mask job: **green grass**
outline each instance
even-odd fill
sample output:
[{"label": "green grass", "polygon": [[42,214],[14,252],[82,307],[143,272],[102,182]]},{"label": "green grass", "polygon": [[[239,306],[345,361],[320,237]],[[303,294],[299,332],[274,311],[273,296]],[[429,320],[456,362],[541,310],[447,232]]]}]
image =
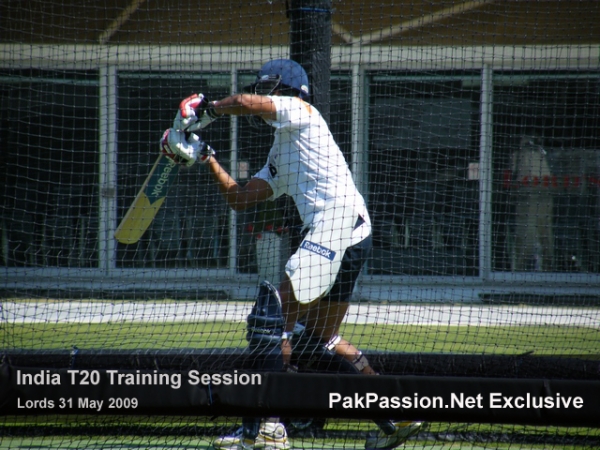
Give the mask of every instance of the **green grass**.
[{"label": "green grass", "polygon": [[0,333],[5,336],[1,339],[7,348],[30,349],[66,349],[76,346],[81,349],[161,349],[245,347],[245,324],[230,322],[193,323],[185,322],[151,323],[127,322],[101,324],[59,323],[13,324],[7,325]]},{"label": "green grass", "polygon": [[[35,449],[78,450],[82,449],[97,450],[135,449],[154,450],[209,450],[213,449],[210,438],[178,437],[130,436],[126,437],[78,436],[55,436],[53,437],[21,438],[12,438],[4,440],[0,445],[0,449],[12,449],[16,450]],[[542,445],[518,445],[506,443],[485,443],[477,444],[462,442],[410,442],[399,448],[405,449],[432,450],[488,450],[493,449],[546,450],[549,448]],[[291,440],[291,449],[314,450],[345,450],[364,449],[364,441],[340,441],[312,440]],[[581,450],[583,447],[567,446],[552,446],[553,450]]]},{"label": "green grass", "polygon": [[342,328],[342,335],[352,342],[365,343],[361,347],[393,352],[396,351],[426,353],[485,354],[521,354],[532,352],[537,355],[566,355],[593,356],[599,353],[597,342],[600,342],[600,330],[582,327],[546,326],[508,326],[486,327],[456,326],[383,325],[351,326],[347,325]]},{"label": "green grass", "polygon": [[[21,417],[3,421],[5,426],[36,427],[44,425],[52,427],[54,431],[45,436],[6,434],[0,443],[0,449],[126,449],[210,449],[213,436],[206,433],[206,429],[221,430],[233,429],[239,423],[239,418],[221,419],[209,419],[202,417],[172,417],[168,418],[142,417],[102,417],[102,424],[93,430],[89,428],[90,423],[99,419],[83,416],[50,416],[45,417]],[[468,450],[497,449],[541,450],[551,448],[557,450],[581,450],[586,447],[567,442],[575,438],[582,442],[594,437],[596,442],[600,433],[599,429],[543,427],[539,426],[431,423],[417,438],[409,440],[401,449],[439,450],[460,449]],[[291,437],[292,449],[364,449],[364,433],[375,431],[375,426],[371,421],[341,420],[328,420],[325,430],[342,436],[345,431],[349,433],[347,437],[335,439],[323,439]],[[137,426],[144,430],[152,429],[157,432],[133,434],[126,432],[115,433],[115,426]],[[547,443],[523,443],[531,441],[527,436],[538,437],[542,435],[552,437]],[[79,434],[72,434],[78,426],[89,427]],[[515,436],[515,440],[510,443],[509,436]],[[0,421],[0,437],[2,434],[2,425]],[[58,432],[60,428],[65,429],[65,433]],[[189,433],[196,427],[196,432]]]},{"label": "green grass", "polygon": [[[466,354],[521,354],[531,352],[537,355],[572,355],[597,358],[600,331],[592,328],[556,326],[471,327],[465,326],[359,325],[347,324],[342,327],[341,334],[360,348],[390,352],[420,352]],[[234,427],[237,418],[211,420],[191,417],[101,417],[87,418],[80,416],[74,419],[68,416],[22,417],[0,417],[0,449],[151,449],[210,449],[213,436],[189,436],[176,430],[197,427]],[[152,323],[126,322],[99,324],[44,323],[26,324],[5,323],[0,326],[0,341],[5,349],[69,349],[74,345],[82,349],[172,349],[241,348],[245,347],[245,323],[221,322],[185,322]],[[569,437],[580,437],[579,442],[590,436],[599,439],[600,429],[584,429],[503,425],[431,423],[428,432],[437,438],[410,440],[403,449],[438,450],[462,449],[467,450],[498,449],[540,450],[550,448],[557,450],[581,450],[586,447],[569,443]],[[364,449],[364,440],[342,439],[295,439],[291,441],[294,449]],[[329,420],[327,424],[328,429],[341,431],[353,429],[363,432],[374,430],[373,424],[367,421],[341,421]],[[114,431],[115,426],[165,430],[161,433],[112,435],[103,432],[103,427],[111,427]],[[543,443],[524,443],[507,439],[510,434],[541,436],[550,436],[553,443],[551,447]],[[26,435],[10,435],[10,427],[54,430],[45,436]],[[85,436],[72,434],[82,425],[87,427]],[[484,439],[465,437],[470,435],[484,435]],[[498,436],[487,440],[486,435]]]},{"label": "green grass", "polygon": [[[123,437],[81,436],[60,437],[48,437],[8,439],[0,443],[0,449],[39,449],[74,450],[87,449],[91,450],[122,449],[169,450],[212,450],[211,439],[205,438],[181,437],[149,437],[133,436]],[[319,449],[328,450],[337,450],[364,449],[364,442],[360,441],[353,442],[345,441],[341,442],[322,440],[318,441],[312,440],[291,440],[292,449],[315,450]],[[501,449],[516,448],[505,444],[498,444],[501,446],[491,446],[485,443],[485,447],[477,445],[464,443],[439,443],[419,443],[415,444],[409,443],[401,448],[408,449],[431,450],[455,450],[459,449],[468,450]],[[526,447],[526,449],[541,449],[545,447]],[[568,450],[568,448],[561,448],[561,450]]]},{"label": "green grass", "polygon": [[[511,326],[492,327],[390,325],[343,325],[340,334],[360,348],[391,352],[420,352],[466,354],[521,354],[531,352],[537,355],[568,355],[593,357],[597,355],[600,330],[582,327],[554,326]],[[100,324],[62,324],[58,323],[26,324],[5,324],[0,330],[0,339],[5,349],[68,349],[75,345],[81,349],[158,349],[205,348],[241,348],[246,346],[245,335],[245,323],[226,322],[222,321],[197,323],[183,322],[153,323],[127,322]]]}]

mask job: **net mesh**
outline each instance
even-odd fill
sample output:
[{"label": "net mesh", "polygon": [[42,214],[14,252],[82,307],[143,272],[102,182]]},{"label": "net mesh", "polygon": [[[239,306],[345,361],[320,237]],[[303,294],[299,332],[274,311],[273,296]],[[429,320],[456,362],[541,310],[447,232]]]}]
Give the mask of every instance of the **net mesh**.
[{"label": "net mesh", "polygon": [[[308,1],[100,1],[33,1],[0,3],[0,119],[6,147],[0,158],[0,348],[4,366],[47,368],[94,368],[235,370],[253,366],[247,351],[246,322],[261,280],[280,282],[287,259],[302,240],[300,217],[292,200],[284,197],[238,213],[231,211],[207,170],[199,165],[179,169],[159,210],[138,242],[123,245],[113,236],[156,161],[161,133],[171,125],[180,100],[199,91],[211,100],[221,99],[254,82],[258,70],[267,60],[294,57],[309,72],[314,96],[367,204],[372,224],[373,250],[357,284],[339,334],[363,351],[380,374],[398,376],[438,376],[440,382],[459,376],[585,380],[597,380],[600,267],[600,81],[598,77],[600,4],[592,0],[519,1],[395,0],[374,2]],[[216,437],[236,431],[239,417],[177,417],[158,412],[150,415],[45,415],[34,407],[35,416],[1,415],[0,448],[147,447],[209,447]],[[408,440],[413,448],[597,448],[598,428],[534,425],[515,417],[514,423],[456,423],[451,413]],[[252,178],[265,164],[273,139],[272,126],[227,115],[203,130],[202,138],[216,149],[219,162],[242,184]],[[377,427],[367,420],[330,417],[307,425],[290,419],[285,422],[294,448],[360,448]]]}]

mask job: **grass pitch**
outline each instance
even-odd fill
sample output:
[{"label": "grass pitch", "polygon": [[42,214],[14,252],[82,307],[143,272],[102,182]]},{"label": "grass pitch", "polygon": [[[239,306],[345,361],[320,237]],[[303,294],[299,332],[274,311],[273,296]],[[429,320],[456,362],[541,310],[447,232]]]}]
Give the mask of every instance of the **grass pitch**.
[{"label": "grass pitch", "polygon": [[[342,326],[340,334],[363,350],[375,350],[389,352],[447,353],[460,354],[516,354],[533,353],[537,355],[558,356],[597,357],[600,338],[600,330],[586,327],[556,326],[509,326],[487,327],[422,325],[392,325],[353,324]],[[14,348],[35,350],[50,349],[69,349],[75,346],[81,349],[153,349],[214,348],[242,348],[246,346],[245,333],[245,323],[221,321],[209,322],[174,322],[156,323],[128,322],[95,324],[83,323],[22,323],[4,324],[0,330],[4,349]]]},{"label": "grass pitch", "polygon": [[[528,353],[550,356],[574,356],[597,359],[600,329],[591,327],[550,325],[499,326],[344,324],[340,334],[362,349],[388,352],[516,355]],[[66,416],[42,417],[5,417],[0,415],[0,450],[9,449],[147,449],[151,450],[198,449],[211,449],[212,440],[225,429],[232,430],[240,420],[233,418],[221,419],[220,430],[211,434],[205,430],[215,426],[214,419],[200,418],[144,417],[78,418],[73,422]],[[246,346],[244,321],[215,320],[199,322],[166,322],[121,321],[100,323],[20,322],[0,322],[0,349],[63,350],[76,346],[81,349],[109,349],[126,350],[157,349],[242,348]],[[557,450],[580,450],[597,447],[600,440],[600,429],[578,429],[555,427],[535,427],[502,425],[431,423],[428,430],[407,442],[402,449],[436,450],[462,449],[466,450],[499,449],[538,450],[551,448]],[[292,437],[292,449],[364,449],[364,433],[376,429],[371,422],[328,420],[326,427],[335,434],[349,432],[348,437],[338,438]]]},{"label": "grass pitch", "polygon": [[[234,422],[198,417],[142,418],[132,417],[122,418],[116,417],[104,418],[104,422],[94,431],[89,428],[91,418],[81,417],[58,416],[43,418],[20,418],[16,420],[5,420],[5,426],[35,427],[46,424],[52,431],[45,436],[23,433],[5,433],[0,443],[0,449],[32,450],[37,449],[142,449],[155,450],[194,449],[205,450],[212,449],[212,442],[217,435],[235,428],[240,420],[233,418]],[[439,450],[461,449],[466,450],[496,449],[535,450],[549,449],[560,450],[584,450],[598,442],[600,430],[568,428],[495,425],[432,423],[422,432],[405,443],[400,449]],[[365,433],[375,431],[375,425],[369,421],[328,420],[324,431],[338,437],[291,436],[290,441],[292,449],[313,450],[364,449]],[[130,432],[128,426],[140,426],[137,434]],[[208,434],[203,426],[220,430]],[[539,441],[540,436],[552,437],[550,441]],[[74,433],[79,422],[82,428],[80,434]],[[61,433],[60,428],[70,431]],[[121,434],[115,433],[118,429]]]}]

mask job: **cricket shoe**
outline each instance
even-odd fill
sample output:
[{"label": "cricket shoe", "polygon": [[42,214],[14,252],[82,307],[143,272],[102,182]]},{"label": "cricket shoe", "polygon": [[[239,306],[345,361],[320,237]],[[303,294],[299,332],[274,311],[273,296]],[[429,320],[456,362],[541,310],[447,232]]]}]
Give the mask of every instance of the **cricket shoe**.
[{"label": "cricket shoe", "polygon": [[243,439],[243,428],[241,427],[232,434],[215,439],[212,446],[217,450],[244,450],[248,449],[275,450],[288,450],[290,447],[285,427],[283,424],[276,422],[264,422],[261,426],[258,435],[254,441],[248,441]]},{"label": "cricket shoe", "polygon": [[366,450],[377,449],[392,449],[402,444],[410,437],[418,433],[424,425],[424,422],[416,421],[407,421],[403,422],[397,422],[394,424],[396,429],[393,433],[388,435],[380,431],[376,437],[368,437],[365,446]]}]

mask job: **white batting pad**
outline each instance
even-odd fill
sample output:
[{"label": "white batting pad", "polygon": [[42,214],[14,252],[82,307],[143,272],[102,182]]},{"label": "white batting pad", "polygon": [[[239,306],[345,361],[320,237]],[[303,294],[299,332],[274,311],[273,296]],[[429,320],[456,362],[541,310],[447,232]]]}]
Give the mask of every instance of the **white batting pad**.
[{"label": "white batting pad", "polygon": [[331,288],[338,273],[345,250],[351,245],[353,231],[358,215],[352,207],[344,205],[332,205],[325,208],[320,219],[316,221],[315,226],[309,231],[296,252],[287,262],[285,269],[292,283],[296,299],[303,304],[310,303],[328,292]]}]

